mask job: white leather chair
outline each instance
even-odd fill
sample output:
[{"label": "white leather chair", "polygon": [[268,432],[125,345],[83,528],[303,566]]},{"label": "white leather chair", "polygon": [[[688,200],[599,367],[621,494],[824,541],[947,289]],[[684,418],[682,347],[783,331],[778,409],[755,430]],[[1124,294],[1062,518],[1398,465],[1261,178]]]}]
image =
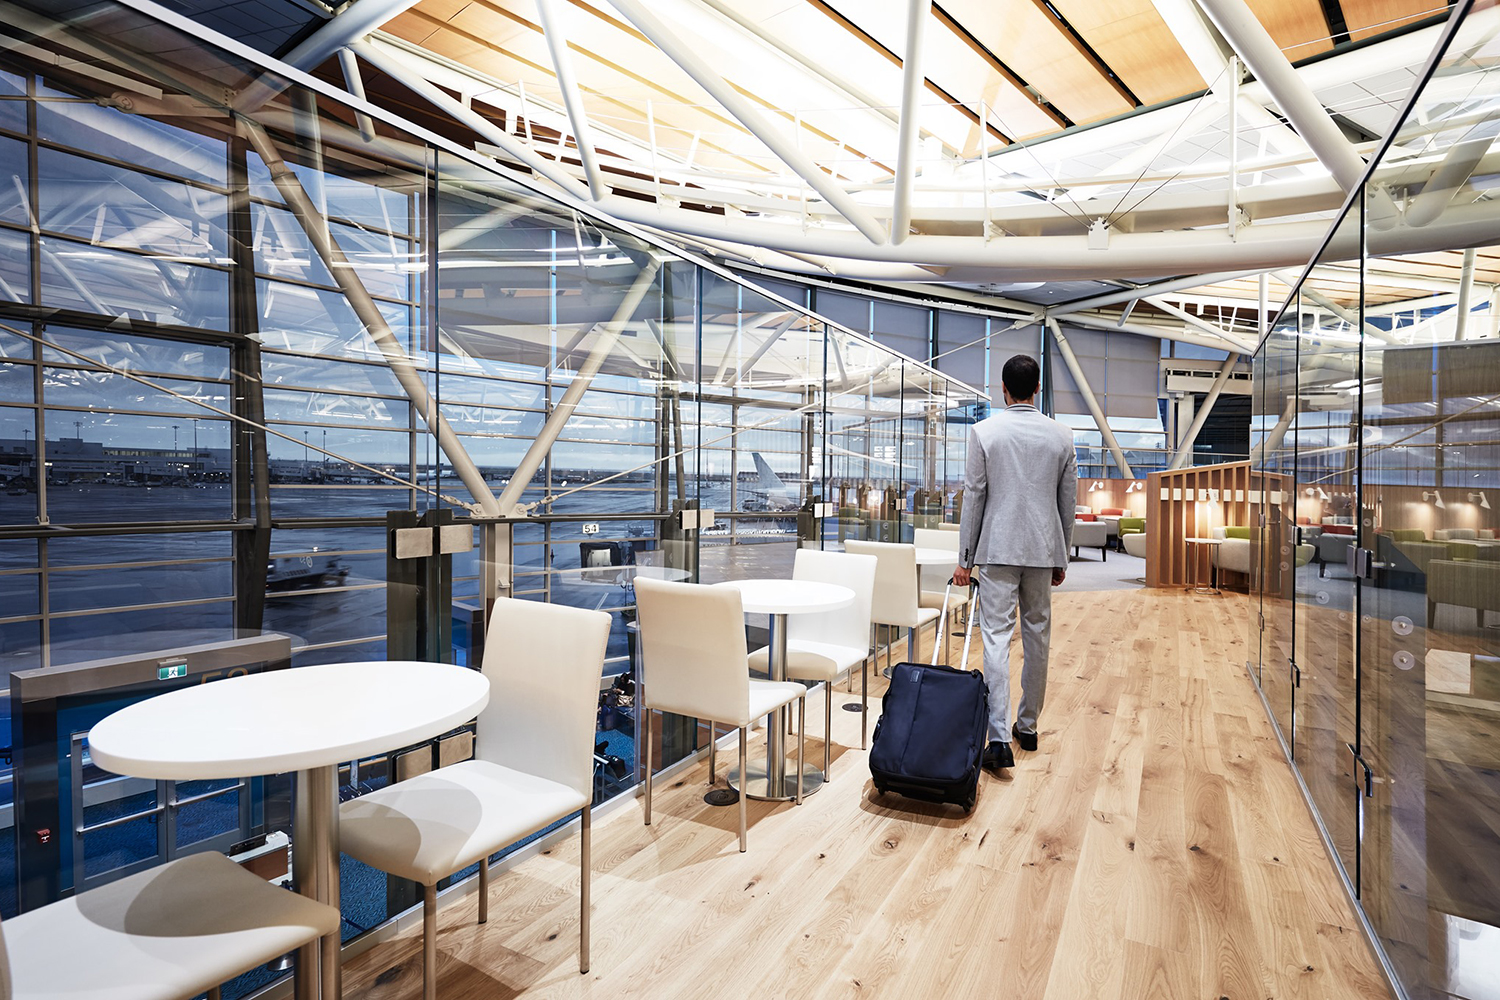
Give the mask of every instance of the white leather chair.
[{"label": "white leather chair", "polygon": [[436,996],[436,882],[478,861],[479,865],[478,921],[487,922],[490,854],[581,810],[580,972],[589,970],[590,908],[590,830],[596,709],[611,619],[608,613],[503,597],[495,601],[487,632],[482,669],[492,684],[492,696],[477,720],[475,758],[398,782],[341,805],[340,846],[343,852],[381,870],[422,884],[424,892],[424,999]]},{"label": "white leather chair", "polygon": [[185,1000],[206,992],[217,1000],[220,984],[339,929],[342,918],[335,909],[265,881],[216,852],[190,855],[5,920],[0,951],[0,996],[8,1000],[60,1000],[64,998],[106,997],[115,1000]]},{"label": "white leather chair", "polygon": [[[637,684],[637,702],[643,711],[660,710],[709,721],[729,724],[739,729],[739,761],[742,784],[747,773],[747,728],[753,721],[797,700],[799,707],[799,738],[796,803],[801,804],[805,738],[806,689],[800,682],[755,680],[750,675],[741,594],[733,588],[639,578],[635,584],[643,668]],[[648,734],[644,741],[645,786],[644,821],[649,826],[652,818],[652,742]],[[747,796],[742,788],[739,797],[740,852],[747,849]],[[710,738],[710,784],[716,780],[716,743]]]},{"label": "white leather chair", "polygon": [[[921,606],[918,574],[914,546],[907,544],[846,540],[845,551],[854,554],[875,555],[879,561],[872,610],[873,623],[908,630],[908,660],[916,661],[916,631],[939,617],[939,609]],[[891,656],[889,642],[886,646],[888,672]]]},{"label": "white leather chair", "polygon": [[[871,654],[871,611],[877,564],[875,557],[800,548],[795,555],[793,579],[836,584],[852,589],[856,597],[851,605],[827,613],[788,615],[787,679],[824,681],[825,708],[824,781],[829,779],[831,759],[831,691],[836,678],[857,663],[862,663],[862,700],[868,709],[868,666]],[[750,654],[750,669],[769,670],[769,647],[763,647]]]},{"label": "white leather chair", "polygon": [[[939,530],[918,528],[913,530],[915,548],[945,549],[953,552],[954,557],[952,565],[927,565],[919,567],[919,605],[924,608],[938,608],[941,615],[953,570],[957,567],[960,535]],[[938,627],[943,640],[944,663],[950,663],[951,625],[961,608],[967,613],[969,598],[969,588],[958,588],[949,595],[946,614]]]},{"label": "white leather chair", "polygon": [[1075,558],[1077,558],[1080,547],[1097,547],[1101,553],[1101,562],[1107,558],[1107,547],[1108,537],[1107,526],[1101,521],[1075,521],[1070,542],[1075,550]]}]

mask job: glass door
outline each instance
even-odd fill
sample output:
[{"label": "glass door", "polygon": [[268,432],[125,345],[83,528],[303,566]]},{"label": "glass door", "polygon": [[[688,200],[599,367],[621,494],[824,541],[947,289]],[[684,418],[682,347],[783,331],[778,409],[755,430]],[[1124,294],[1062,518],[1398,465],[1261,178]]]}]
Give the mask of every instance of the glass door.
[{"label": "glass door", "polygon": [[[1293,755],[1346,870],[1353,876],[1358,866],[1358,801],[1353,789],[1358,711],[1357,640],[1360,588],[1349,557],[1361,546],[1359,440],[1362,349],[1359,271],[1350,270],[1348,280],[1331,279],[1314,270],[1297,295],[1298,364],[1292,433],[1295,441],[1294,517],[1301,527],[1302,543],[1312,545],[1307,566],[1296,574],[1293,653],[1291,665]],[[1361,212],[1356,209],[1346,215],[1329,245],[1358,246]]]}]

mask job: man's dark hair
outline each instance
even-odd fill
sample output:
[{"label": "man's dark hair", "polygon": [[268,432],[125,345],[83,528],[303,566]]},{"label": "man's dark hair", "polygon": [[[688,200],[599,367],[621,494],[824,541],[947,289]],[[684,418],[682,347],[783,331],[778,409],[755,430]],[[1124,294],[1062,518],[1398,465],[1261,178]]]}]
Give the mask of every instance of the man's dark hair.
[{"label": "man's dark hair", "polygon": [[1002,372],[1002,382],[1006,391],[1013,400],[1019,401],[1029,399],[1036,393],[1040,379],[1040,370],[1038,362],[1028,355],[1018,354],[1005,361]]}]

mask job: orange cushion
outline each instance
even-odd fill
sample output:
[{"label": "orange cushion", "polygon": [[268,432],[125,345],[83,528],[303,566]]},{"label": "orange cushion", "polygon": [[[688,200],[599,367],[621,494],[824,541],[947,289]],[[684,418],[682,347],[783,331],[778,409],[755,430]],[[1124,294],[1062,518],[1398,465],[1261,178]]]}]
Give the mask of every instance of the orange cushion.
[{"label": "orange cushion", "polygon": [[1351,525],[1323,525],[1323,534],[1351,535],[1355,535],[1355,526]]},{"label": "orange cushion", "polygon": [[1093,514],[1075,514],[1075,520],[1079,521],[1092,522],[1097,520],[1097,516]]},{"label": "orange cushion", "polygon": [[1109,516],[1123,516],[1129,513],[1127,509],[1115,507],[1106,507],[1100,509],[1099,514]]}]

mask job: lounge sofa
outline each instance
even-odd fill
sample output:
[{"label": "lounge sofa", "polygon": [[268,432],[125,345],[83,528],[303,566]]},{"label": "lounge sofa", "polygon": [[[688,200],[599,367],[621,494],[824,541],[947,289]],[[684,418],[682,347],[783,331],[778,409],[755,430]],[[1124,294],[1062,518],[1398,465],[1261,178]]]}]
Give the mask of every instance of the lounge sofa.
[{"label": "lounge sofa", "polygon": [[1314,543],[1316,550],[1316,559],[1319,565],[1319,577],[1325,577],[1328,564],[1341,565],[1346,564],[1347,554],[1355,539],[1352,528],[1346,532],[1327,530],[1331,526],[1326,526]]},{"label": "lounge sofa", "polygon": [[1442,604],[1474,609],[1478,628],[1484,628],[1486,611],[1500,612],[1500,562],[1473,560],[1452,560],[1438,559],[1429,563],[1427,581],[1427,610],[1429,627],[1433,623],[1437,605]]},{"label": "lounge sofa", "polygon": [[1225,526],[1212,529],[1212,538],[1222,539],[1222,544],[1211,547],[1211,562],[1221,571],[1228,570],[1245,574],[1250,573],[1251,557],[1250,528],[1235,526]]},{"label": "lounge sofa", "polygon": [[1074,547],[1074,557],[1079,559],[1081,547],[1097,547],[1101,553],[1101,561],[1105,560],[1107,552],[1108,535],[1106,523],[1099,521],[1085,521],[1079,520],[1074,523],[1070,544]]}]

